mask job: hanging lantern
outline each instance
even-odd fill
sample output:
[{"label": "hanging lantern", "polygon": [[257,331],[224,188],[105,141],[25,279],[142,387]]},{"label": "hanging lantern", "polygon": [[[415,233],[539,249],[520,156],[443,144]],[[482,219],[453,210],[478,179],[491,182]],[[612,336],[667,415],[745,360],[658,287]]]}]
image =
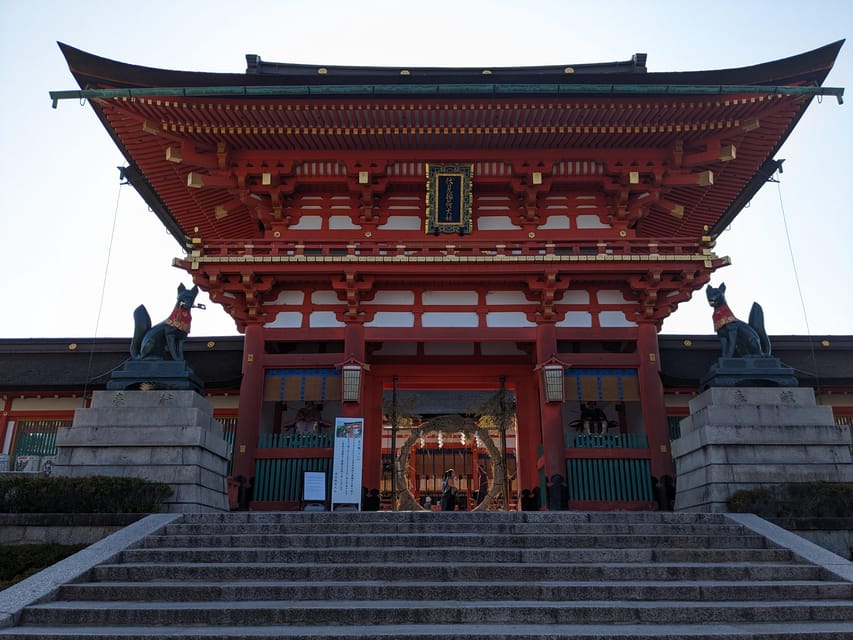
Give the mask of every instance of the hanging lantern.
[{"label": "hanging lantern", "polygon": [[541,370],[543,395],[546,402],[564,402],[564,378],[566,365],[554,356],[547,362],[538,366],[537,369]]},{"label": "hanging lantern", "polygon": [[368,367],[351,356],[349,360],[339,365],[341,369],[341,375],[342,391],[341,398],[343,402],[359,402],[362,383],[362,374]]}]

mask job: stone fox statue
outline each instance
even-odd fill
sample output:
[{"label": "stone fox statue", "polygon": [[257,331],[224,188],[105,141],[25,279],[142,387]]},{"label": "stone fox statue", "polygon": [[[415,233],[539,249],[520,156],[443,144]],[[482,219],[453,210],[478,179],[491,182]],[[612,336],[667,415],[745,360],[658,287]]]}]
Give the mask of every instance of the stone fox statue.
[{"label": "stone fox statue", "polygon": [[720,337],[722,349],[722,358],[748,356],[769,357],[771,353],[770,342],[765,330],[763,311],[759,303],[753,303],[747,323],[737,319],[727,304],[725,297],[726,286],[723,282],[717,289],[710,285],[706,286],[706,293],[709,304],[714,308],[713,317],[715,331]]},{"label": "stone fox statue", "polygon": [[170,315],[166,320],[152,327],[150,317],[144,305],[137,307],[134,312],[135,328],[130,350],[132,360],[163,360],[167,352],[174,361],[184,361],[183,344],[190,330],[191,318],[191,309],[195,306],[204,309],[203,305],[193,305],[198,292],[198,285],[189,290],[181,283],[178,287],[177,302]]}]

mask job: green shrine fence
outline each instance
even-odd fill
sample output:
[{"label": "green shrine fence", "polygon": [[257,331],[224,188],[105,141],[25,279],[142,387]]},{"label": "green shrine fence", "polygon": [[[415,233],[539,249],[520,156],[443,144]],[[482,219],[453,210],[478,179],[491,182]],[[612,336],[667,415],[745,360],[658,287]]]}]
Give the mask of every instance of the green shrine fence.
[{"label": "green shrine fence", "polygon": [[670,441],[674,441],[681,437],[680,427],[680,423],[684,416],[667,416],[667,422],[669,437]]},{"label": "green shrine fence", "polygon": [[57,452],[56,445],[56,435],[59,428],[70,427],[72,420],[22,420],[17,423],[14,457],[23,456],[55,456]]},{"label": "green shrine fence", "polygon": [[647,436],[643,434],[576,434],[567,436],[567,482],[570,501],[631,502],[651,502],[654,498]]},{"label": "green shrine fence", "polygon": [[16,471],[37,472],[49,474],[53,464],[53,460],[57,453],[56,442],[57,431],[61,428],[69,428],[72,424],[72,420],[49,419],[41,420],[21,420],[16,423],[16,435],[10,468]]},{"label": "green shrine fence", "polygon": [[653,498],[650,464],[649,459],[579,459],[567,460],[569,501],[651,502]]},{"label": "green shrine fence", "polygon": [[851,443],[849,447],[852,456],[853,454],[853,415],[835,415],[834,419],[836,425],[841,426],[845,425],[850,427],[851,439]]},{"label": "green shrine fence", "polygon": [[288,458],[286,459],[260,459],[256,461],[255,482],[253,494],[253,500],[263,502],[299,502],[301,498],[303,475],[306,471],[326,472],[326,495],[331,496],[331,476],[332,458]]},{"label": "green shrine fence", "polygon": [[222,428],[222,436],[228,444],[228,455],[229,459],[227,471],[228,476],[232,476],[233,455],[233,451],[236,433],[237,417],[221,417],[217,419]]},{"label": "green shrine fence", "polygon": [[326,495],[331,496],[332,444],[331,437],[323,434],[260,434],[256,454],[255,478],[253,492],[253,502],[299,502],[302,498],[303,476],[305,472],[326,472]]}]

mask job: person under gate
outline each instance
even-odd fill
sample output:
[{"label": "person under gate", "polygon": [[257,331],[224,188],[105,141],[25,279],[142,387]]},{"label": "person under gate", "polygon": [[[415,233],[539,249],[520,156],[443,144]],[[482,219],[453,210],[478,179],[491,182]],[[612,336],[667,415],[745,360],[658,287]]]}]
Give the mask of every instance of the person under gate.
[{"label": "person under gate", "polygon": [[455,511],[456,505],[456,499],[457,489],[454,469],[450,468],[444,472],[442,484],[441,503],[441,511]]},{"label": "person under gate", "polygon": [[483,464],[478,464],[478,488],[476,501],[477,505],[482,503],[487,495],[489,490],[488,479],[488,475]]}]

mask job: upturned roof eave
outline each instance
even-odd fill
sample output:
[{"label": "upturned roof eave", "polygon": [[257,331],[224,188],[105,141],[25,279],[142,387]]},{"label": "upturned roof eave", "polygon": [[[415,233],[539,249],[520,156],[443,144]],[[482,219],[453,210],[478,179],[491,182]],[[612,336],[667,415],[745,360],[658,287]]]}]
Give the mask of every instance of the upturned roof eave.
[{"label": "upturned roof eave", "polygon": [[[280,66],[282,73],[217,73],[168,70],[123,63],[91,54],[62,43],[58,44],[80,88],[109,87],[121,88],[142,87],[205,87],[301,85],[321,86],[336,85],[393,85],[411,86],[415,94],[418,86],[426,84],[462,85],[495,84],[531,84],[554,83],[565,85],[581,84],[692,85],[745,85],[820,86],[831,69],[844,41],[840,40],[811,51],[775,61],[739,68],[703,71],[648,73],[645,68],[624,63],[606,63],[599,65],[557,65],[533,67],[507,67],[490,69],[488,75],[478,68],[409,68],[403,76],[399,67],[346,67],[265,63]],[[582,73],[565,73],[566,68],[584,69]],[[624,65],[628,71],[613,71],[615,65]]]}]

